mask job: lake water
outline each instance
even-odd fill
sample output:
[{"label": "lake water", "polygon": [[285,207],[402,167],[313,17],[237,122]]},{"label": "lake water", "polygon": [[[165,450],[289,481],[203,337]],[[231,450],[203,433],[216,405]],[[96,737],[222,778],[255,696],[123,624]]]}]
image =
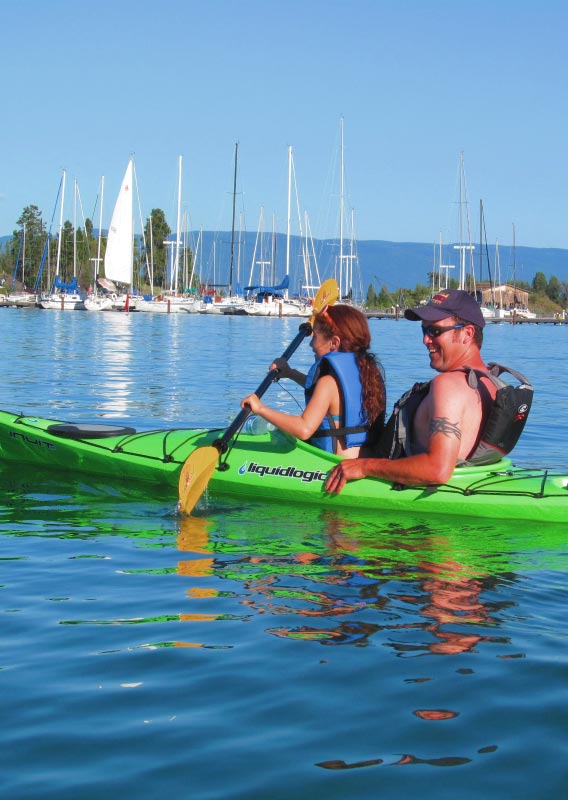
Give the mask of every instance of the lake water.
[{"label": "lake water", "polygon": [[[567,526],[332,512],[281,505],[228,502],[206,496],[190,519],[180,519],[170,501],[147,496],[143,489],[0,464],[0,685],[3,721],[0,731],[1,796],[8,799],[96,800],[112,797],[154,800],[158,797],[289,800],[319,798],[558,798],[565,795],[568,775],[568,649],[566,645]],[[270,362],[295,337],[301,320],[187,315],[112,314],[4,309],[0,313],[3,356],[0,408],[71,421],[123,421],[138,428],[225,425],[237,414],[240,398],[258,386]],[[488,325],[483,355],[526,372],[536,386],[534,409],[513,458],[517,464],[568,470],[567,358],[568,326]],[[390,405],[413,382],[431,376],[417,324],[372,320],[373,347],[385,365]],[[266,400],[289,410],[302,400],[296,388],[283,383],[271,388]],[[306,343],[293,358],[294,366],[308,368],[312,353]]]}]

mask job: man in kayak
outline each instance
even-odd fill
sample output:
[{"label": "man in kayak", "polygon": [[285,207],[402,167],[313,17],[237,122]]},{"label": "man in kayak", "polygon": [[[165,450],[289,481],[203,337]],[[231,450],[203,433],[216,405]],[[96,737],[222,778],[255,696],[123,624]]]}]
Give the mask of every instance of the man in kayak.
[{"label": "man in kayak", "polygon": [[[532,387],[517,373],[511,373],[524,381],[519,390],[492,376],[480,353],[485,322],[478,303],[465,291],[452,289],[438,293],[427,304],[404,311],[407,319],[422,322],[423,342],[428,351],[431,367],[439,373],[431,382],[416,385],[397,404],[378,447],[364,457],[338,464],[332,471],[324,488],[330,493],[339,493],[347,482],[365,477],[375,477],[405,485],[436,485],[446,483],[450,478],[458,462],[490,463],[512,449],[525,423],[532,397]],[[513,393],[523,392],[514,409],[494,413],[493,409],[501,405],[494,402],[500,386]],[[499,436],[486,435],[487,428],[495,429],[495,422],[499,431]],[[506,368],[497,367],[497,374]]]}]

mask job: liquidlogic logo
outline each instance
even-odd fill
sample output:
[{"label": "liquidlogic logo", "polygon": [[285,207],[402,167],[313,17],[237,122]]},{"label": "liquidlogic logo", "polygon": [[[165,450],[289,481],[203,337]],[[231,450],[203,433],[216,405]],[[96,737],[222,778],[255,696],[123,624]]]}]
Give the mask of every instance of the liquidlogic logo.
[{"label": "liquidlogic logo", "polygon": [[268,475],[294,479],[306,483],[310,483],[316,481],[324,482],[328,477],[327,473],[315,470],[307,470],[299,469],[293,466],[284,467],[280,466],[274,467],[258,464],[252,461],[250,463],[245,461],[238,471],[241,475],[248,473],[254,473],[258,475],[262,478]]}]

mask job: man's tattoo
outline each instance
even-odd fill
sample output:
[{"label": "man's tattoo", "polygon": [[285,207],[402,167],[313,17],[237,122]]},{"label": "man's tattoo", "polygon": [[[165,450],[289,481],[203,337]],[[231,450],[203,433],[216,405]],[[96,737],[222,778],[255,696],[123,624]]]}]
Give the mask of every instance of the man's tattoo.
[{"label": "man's tattoo", "polygon": [[430,436],[431,436],[437,433],[441,433],[449,437],[453,436],[459,440],[461,440],[461,432],[457,423],[452,423],[446,418],[435,418],[431,420],[429,428]]}]

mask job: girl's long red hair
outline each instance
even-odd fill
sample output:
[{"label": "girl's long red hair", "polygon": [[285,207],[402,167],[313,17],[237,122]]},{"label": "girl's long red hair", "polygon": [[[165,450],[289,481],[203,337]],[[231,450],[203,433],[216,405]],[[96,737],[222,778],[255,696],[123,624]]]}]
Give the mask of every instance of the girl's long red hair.
[{"label": "girl's long red hair", "polygon": [[351,306],[344,304],[338,304],[325,308],[315,316],[314,324],[323,335],[330,338],[334,335],[338,336],[340,340],[339,352],[354,352],[359,368],[363,393],[363,406],[370,424],[384,413],[386,405],[386,394],[383,369],[381,364],[373,353],[369,351],[371,336],[367,318],[362,312]]}]

